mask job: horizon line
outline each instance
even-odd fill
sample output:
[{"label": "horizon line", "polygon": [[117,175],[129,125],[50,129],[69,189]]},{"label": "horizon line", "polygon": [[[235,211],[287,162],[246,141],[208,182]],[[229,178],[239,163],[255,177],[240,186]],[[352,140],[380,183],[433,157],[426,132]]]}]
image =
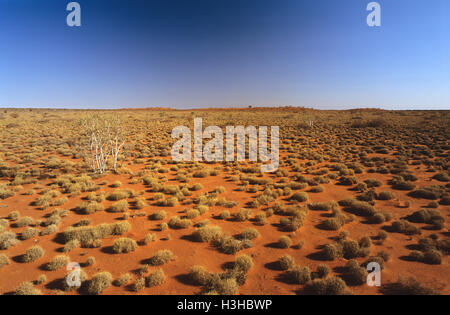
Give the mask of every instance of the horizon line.
[{"label": "horizon line", "polygon": [[137,111],[141,110],[156,111],[189,111],[212,110],[241,110],[264,109],[272,110],[275,109],[311,110],[320,111],[338,111],[361,110],[395,111],[448,111],[450,108],[432,108],[428,109],[424,108],[414,109],[401,109],[377,107],[345,107],[340,109],[334,108],[319,108],[303,106],[289,105],[260,105],[262,106],[254,105],[223,105],[215,107],[214,106],[202,107],[194,107],[186,106],[182,108],[167,106],[128,107],[107,107],[103,108],[99,107],[98,108],[78,107],[46,107],[42,106],[28,107],[0,107],[0,110],[14,109],[15,110],[28,110],[32,109],[49,110],[86,110],[97,111],[132,110]]}]

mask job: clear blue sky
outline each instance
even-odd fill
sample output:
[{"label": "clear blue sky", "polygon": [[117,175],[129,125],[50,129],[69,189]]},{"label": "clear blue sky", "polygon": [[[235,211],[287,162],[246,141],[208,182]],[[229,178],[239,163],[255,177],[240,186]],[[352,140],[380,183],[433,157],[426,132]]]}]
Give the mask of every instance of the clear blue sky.
[{"label": "clear blue sky", "polygon": [[450,0],[378,0],[382,7],[382,27],[370,29],[366,23],[368,0],[121,0],[79,0],[82,11],[82,27],[69,28],[66,24],[68,0],[0,0],[0,107],[110,108],[164,106],[181,108],[246,105],[263,106],[289,105],[331,109],[358,107],[378,107],[390,109],[450,109]]}]

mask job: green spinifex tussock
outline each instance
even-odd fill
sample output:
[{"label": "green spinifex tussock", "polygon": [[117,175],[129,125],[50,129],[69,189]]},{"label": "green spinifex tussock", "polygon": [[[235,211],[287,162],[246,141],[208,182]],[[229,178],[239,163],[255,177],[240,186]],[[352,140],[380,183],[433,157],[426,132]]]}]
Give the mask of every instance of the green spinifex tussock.
[{"label": "green spinifex tussock", "polygon": [[90,243],[94,240],[102,239],[108,236],[115,235],[121,235],[131,229],[130,223],[126,221],[116,223],[108,224],[102,224],[92,227],[77,227],[75,228],[71,227],[61,233],[62,241],[65,243],[75,240],[78,240],[81,244],[85,243],[86,244]]}]

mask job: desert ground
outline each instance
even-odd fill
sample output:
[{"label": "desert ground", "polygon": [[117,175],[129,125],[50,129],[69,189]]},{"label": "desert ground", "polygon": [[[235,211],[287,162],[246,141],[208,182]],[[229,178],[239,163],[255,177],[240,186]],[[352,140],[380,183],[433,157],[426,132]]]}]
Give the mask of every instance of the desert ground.
[{"label": "desert ground", "polygon": [[[449,162],[450,111],[401,111],[369,110],[323,111],[287,107],[270,109],[255,108],[239,109],[172,110],[168,109],[100,111],[25,109],[1,109],[0,117],[0,294],[246,294],[265,295],[342,294],[450,294],[449,253],[450,178]],[[260,173],[260,162],[174,162],[171,157],[171,130],[178,125],[192,126],[194,117],[202,117],[204,126],[280,126],[280,167],[275,173]],[[94,115],[101,118],[114,115],[123,129],[125,143],[118,157],[115,171],[109,166],[105,173],[93,172],[85,158],[87,134],[79,120]],[[381,286],[367,286],[367,263],[376,262],[382,267]],[[80,284],[69,286],[67,280],[73,262],[79,264]]]}]

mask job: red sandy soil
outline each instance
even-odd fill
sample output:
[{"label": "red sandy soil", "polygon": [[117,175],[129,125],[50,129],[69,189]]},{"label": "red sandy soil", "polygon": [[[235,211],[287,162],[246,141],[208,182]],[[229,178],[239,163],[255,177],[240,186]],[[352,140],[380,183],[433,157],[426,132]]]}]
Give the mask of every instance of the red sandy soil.
[{"label": "red sandy soil", "polygon": [[[182,216],[182,211],[193,206],[160,207],[149,204],[153,201],[148,201],[149,205],[138,212],[145,212],[147,216],[129,218],[132,228],[125,236],[140,241],[148,232],[156,233],[159,240],[144,246],[139,246],[136,251],[128,254],[111,254],[108,249],[118,237],[104,238],[101,248],[92,249],[78,248],[67,254],[75,262],[84,263],[89,256],[94,256],[97,262],[92,266],[83,268],[90,276],[100,271],[108,271],[116,278],[126,272],[133,273],[145,259],[150,258],[159,249],[170,249],[178,258],[162,267],[168,278],[163,285],[145,289],[136,293],[129,290],[112,286],[104,293],[109,294],[198,294],[201,287],[190,285],[186,280],[186,275],[192,265],[201,265],[211,272],[220,272],[224,263],[234,261],[234,256],[221,253],[215,248],[205,243],[197,243],[185,238],[193,232],[194,228],[176,230],[168,229],[161,232],[155,228],[162,221],[150,221],[148,215],[159,210],[167,211],[166,223],[171,216],[177,215]],[[268,217],[269,224],[258,226],[250,222],[237,222],[220,220],[214,217],[226,208],[213,206],[209,211],[192,221],[197,222],[206,219],[211,220],[211,225],[219,225],[224,232],[234,235],[249,227],[257,228],[261,235],[253,241],[254,247],[237,253],[252,255],[255,265],[249,273],[247,282],[239,288],[239,294],[290,294],[301,293],[299,285],[286,284],[278,279],[282,272],[271,268],[271,264],[284,254],[292,255],[299,266],[309,266],[312,271],[320,264],[328,264],[332,269],[346,265],[346,259],[339,259],[332,262],[315,260],[311,254],[318,252],[319,246],[332,241],[338,232],[321,230],[316,227],[324,218],[325,211],[309,211],[305,225],[294,233],[280,232],[273,224],[278,223],[279,216]],[[66,270],[46,271],[41,267],[56,255],[61,254],[59,250],[63,245],[55,242],[55,235],[31,238],[1,253],[5,253],[11,258],[11,265],[0,268],[0,294],[10,293],[20,284],[25,281],[32,281],[42,274],[47,275],[47,282],[35,286],[46,294],[54,294],[52,283],[64,277]],[[395,282],[399,276],[413,276],[424,285],[441,290],[445,295],[450,293],[449,257],[445,255],[441,265],[428,265],[423,263],[405,261],[400,257],[408,255],[410,251],[406,246],[417,244],[418,239],[436,232],[422,229],[422,236],[408,236],[397,233],[390,233],[383,245],[372,244],[371,255],[383,249],[392,255],[382,274],[382,283]],[[234,191],[236,183],[224,180],[227,174],[222,173],[217,176],[201,179],[193,178],[189,184],[200,183],[206,188],[193,194],[212,190],[217,186],[224,186],[227,191],[220,196],[240,203],[231,212],[236,211],[257,194]],[[29,216],[35,219],[42,219],[44,215],[52,211],[54,207],[43,211],[30,205],[38,195],[26,196],[19,192],[14,196],[0,202],[0,218],[6,217],[9,212],[16,210],[20,211],[21,216]],[[393,214],[393,220],[398,219],[415,211],[428,204],[427,200],[410,198],[403,191],[395,191],[398,200],[378,201],[376,207],[380,210],[387,210]],[[88,215],[80,215],[71,210],[59,226],[60,232],[84,218],[89,218],[92,226],[102,223],[110,223],[120,219],[123,215],[104,211]],[[355,192],[349,191],[349,187],[331,184],[322,184],[326,191],[320,193],[309,193],[309,202],[339,200],[354,196]],[[365,219],[358,216],[355,221],[345,225],[343,229],[349,230],[351,239],[358,239],[365,235],[375,236],[386,223],[377,225],[364,223]],[[28,248],[37,244],[45,250],[45,256],[34,263],[26,264],[14,261]],[[303,238],[306,242],[302,249],[280,249],[274,246],[280,236],[292,234],[293,245]],[[129,175],[110,175],[95,182],[99,183],[107,179],[111,183],[119,179],[123,184],[121,188],[130,188],[137,191],[148,189],[142,184],[129,185]],[[413,171],[419,179],[416,186],[437,184],[422,167]],[[379,294],[378,288],[363,285],[349,288],[354,294]],[[358,175],[359,179],[374,178],[380,179],[384,184],[377,191],[392,190],[387,184],[387,175],[375,174]],[[60,208],[73,210],[87,193],[71,198]],[[409,201],[412,206],[408,209],[395,206],[399,202]],[[449,208],[440,206],[440,210],[448,218]],[[129,165],[133,172],[143,167],[139,165]],[[101,190],[107,192],[115,190],[103,185]],[[146,192],[143,196],[148,200],[154,193]],[[26,228],[11,228],[14,232],[19,233]],[[24,185],[24,191],[31,188],[36,185]],[[106,200],[103,204],[107,208],[112,202]],[[173,172],[169,172],[169,179],[174,179]],[[161,240],[169,234],[171,240]],[[447,219],[444,230],[448,230],[449,226]],[[175,180],[166,184],[179,184]],[[358,262],[362,262],[366,259],[362,258]],[[260,212],[254,208],[254,213]],[[40,183],[47,184],[48,180]]]}]

